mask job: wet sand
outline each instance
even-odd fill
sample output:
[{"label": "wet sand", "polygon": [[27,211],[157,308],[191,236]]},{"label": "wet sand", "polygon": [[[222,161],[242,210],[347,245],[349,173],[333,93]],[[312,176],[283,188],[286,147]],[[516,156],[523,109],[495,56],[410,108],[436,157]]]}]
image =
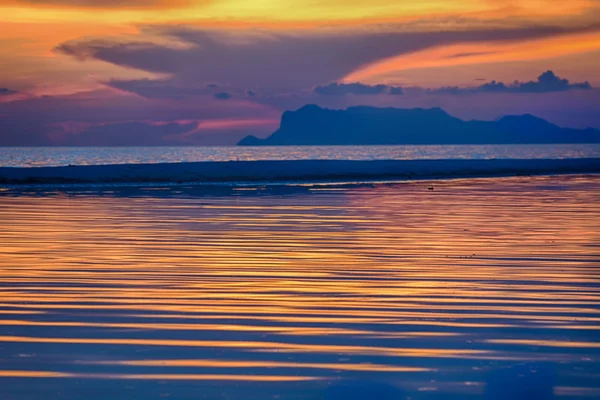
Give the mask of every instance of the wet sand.
[{"label": "wet sand", "polygon": [[184,187],[94,189],[86,191],[0,191],[0,385],[3,399],[323,399],[360,398],[362,392],[378,398],[445,399],[494,399],[514,387],[528,388],[550,399],[600,398],[600,176],[560,176],[550,177],[473,179],[374,185],[340,185],[219,188]]}]

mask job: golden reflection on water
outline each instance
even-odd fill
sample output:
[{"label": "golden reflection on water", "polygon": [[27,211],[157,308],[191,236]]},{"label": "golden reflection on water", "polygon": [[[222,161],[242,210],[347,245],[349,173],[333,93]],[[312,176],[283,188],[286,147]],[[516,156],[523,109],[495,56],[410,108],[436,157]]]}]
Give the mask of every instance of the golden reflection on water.
[{"label": "golden reflection on water", "polygon": [[45,371],[29,371],[7,370],[0,370],[0,377],[17,378],[70,378],[109,379],[162,380],[207,380],[232,381],[280,382],[299,381],[315,380],[320,378],[307,376],[295,376],[241,375],[219,374],[98,374],[76,373],[60,373]]},{"label": "golden reflection on water", "polygon": [[364,363],[360,364],[338,363],[334,364],[320,363],[313,364],[309,363],[279,362],[243,361],[202,360],[139,360],[135,361],[122,361],[115,363],[120,365],[141,366],[149,366],[160,367],[164,366],[183,367],[202,367],[219,368],[228,367],[251,368],[300,368],[323,369],[358,371],[381,371],[404,372],[420,372],[431,371],[431,369],[372,364]]},{"label": "golden reflection on water", "polygon": [[45,371],[34,371],[20,370],[22,371],[14,370],[0,370],[0,377],[4,377],[13,378],[17,377],[22,378],[60,378],[71,377],[71,374],[62,373]]},{"label": "golden reflection on water", "polygon": [[1,377],[266,382],[313,381],[366,374],[427,392],[480,394],[488,372],[507,361],[553,361],[558,367],[557,396],[600,396],[600,381],[588,377],[599,373],[600,285],[600,177],[591,176],[459,180],[434,183],[433,191],[424,183],[373,186],[301,188],[291,192],[258,194],[254,191],[237,191],[228,195],[206,194],[204,189],[140,191],[134,196],[104,193],[0,195],[0,345]]}]

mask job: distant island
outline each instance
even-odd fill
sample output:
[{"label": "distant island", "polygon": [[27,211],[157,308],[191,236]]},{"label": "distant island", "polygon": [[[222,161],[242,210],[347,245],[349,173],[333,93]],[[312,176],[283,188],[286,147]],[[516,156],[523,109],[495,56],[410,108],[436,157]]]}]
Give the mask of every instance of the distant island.
[{"label": "distant island", "polygon": [[564,143],[600,143],[600,130],[591,128],[581,129],[563,128],[529,114],[517,116],[506,116],[495,121],[465,121],[451,116],[440,108],[424,109],[418,108],[412,109],[380,108],[364,106],[352,107],[345,110],[324,109],[316,105],[307,105],[295,111],[287,111],[283,113],[279,129],[267,138],[261,139],[254,136],[247,136],[237,144],[243,146],[318,145],[415,145],[438,144],[541,144]]}]

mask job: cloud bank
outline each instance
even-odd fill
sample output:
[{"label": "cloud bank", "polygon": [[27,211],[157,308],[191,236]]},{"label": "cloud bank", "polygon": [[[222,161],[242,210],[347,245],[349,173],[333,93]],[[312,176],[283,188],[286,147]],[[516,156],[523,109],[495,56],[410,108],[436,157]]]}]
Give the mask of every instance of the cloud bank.
[{"label": "cloud bank", "polygon": [[232,98],[233,97],[230,93],[224,92],[218,92],[213,94],[214,98],[218,99],[219,100],[228,100]]},{"label": "cloud bank", "polygon": [[[179,26],[173,27],[149,28],[133,40],[83,39],[68,41],[56,47],[55,52],[82,60],[99,60],[119,66],[153,73],[168,74],[171,80],[183,86],[197,86],[205,82],[221,82],[236,91],[255,90],[263,92],[291,92],[311,88],[329,82],[337,82],[360,67],[384,59],[432,47],[455,43],[516,41],[546,37],[600,28],[587,25],[568,28],[557,26],[527,26],[508,29],[494,29],[411,31],[401,26],[391,27],[384,30],[375,27],[351,30],[345,29],[315,29],[303,32],[250,30],[238,31],[205,30]],[[180,44],[168,45],[151,40],[152,35],[163,37]]]},{"label": "cloud bank", "polygon": [[516,81],[511,84],[507,84],[493,80],[476,87],[472,88],[446,87],[428,90],[427,92],[431,94],[458,94],[481,93],[540,93],[575,90],[589,90],[593,88],[588,81],[577,83],[572,83],[567,79],[559,78],[553,71],[549,70],[540,75],[536,81],[521,82]]},{"label": "cloud bank", "polygon": [[404,90],[400,87],[381,84],[375,85],[370,85],[357,82],[347,84],[334,82],[327,85],[321,85],[314,88],[313,92],[318,95],[335,96],[341,96],[350,94],[353,95],[380,95],[384,94],[395,95],[402,95]]}]

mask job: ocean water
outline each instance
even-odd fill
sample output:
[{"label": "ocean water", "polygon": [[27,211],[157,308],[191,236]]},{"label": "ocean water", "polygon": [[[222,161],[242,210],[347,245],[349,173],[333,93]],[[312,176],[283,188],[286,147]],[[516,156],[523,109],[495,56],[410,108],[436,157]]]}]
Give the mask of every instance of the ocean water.
[{"label": "ocean water", "polygon": [[163,163],[207,161],[297,160],[316,159],[343,160],[383,160],[450,159],[552,159],[575,158],[593,158],[600,157],[600,144],[559,144],[557,145],[442,145],[420,146],[296,146],[274,147],[28,147],[0,147],[0,167],[27,167],[50,166],[118,164]]},{"label": "ocean water", "polygon": [[80,191],[0,192],[0,398],[10,400],[67,399],[105,400],[190,399],[339,399],[445,399],[598,399],[600,390],[600,176],[570,176],[476,179],[361,185],[316,185],[216,188],[211,191],[191,186],[120,188]]}]

